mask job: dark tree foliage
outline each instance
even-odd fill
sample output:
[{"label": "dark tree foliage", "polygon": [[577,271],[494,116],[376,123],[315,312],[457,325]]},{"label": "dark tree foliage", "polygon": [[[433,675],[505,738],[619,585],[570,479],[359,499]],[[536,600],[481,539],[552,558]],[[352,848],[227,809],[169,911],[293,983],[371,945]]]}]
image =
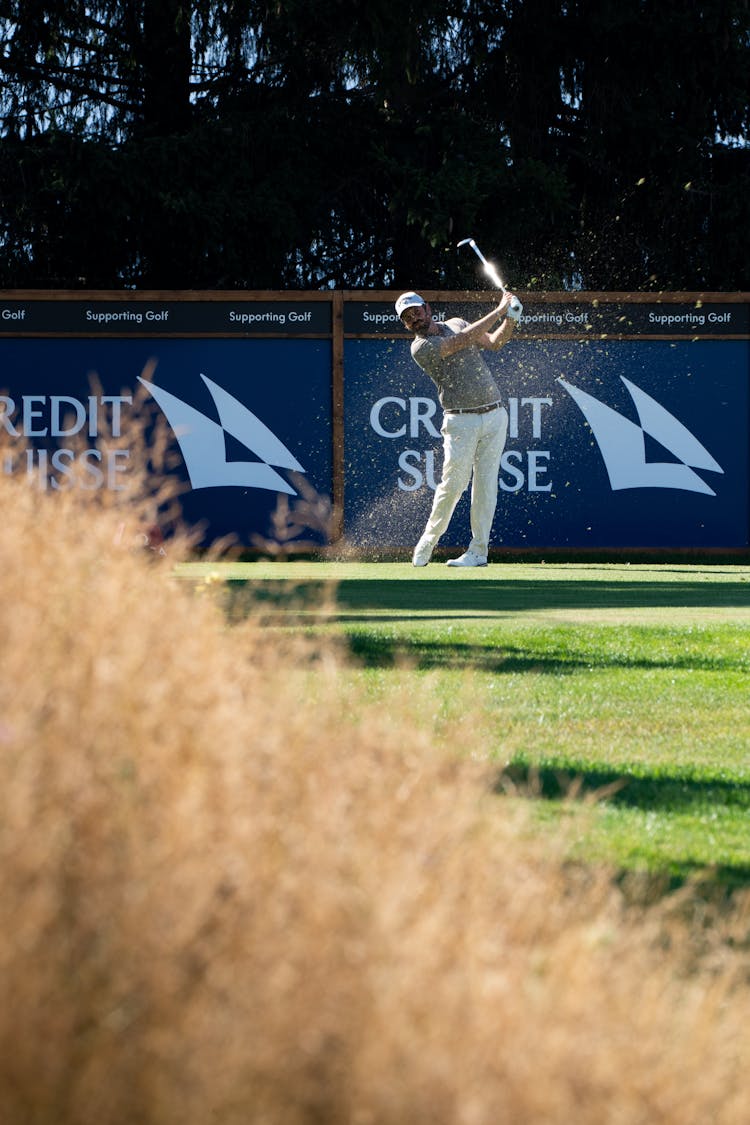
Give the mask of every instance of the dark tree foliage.
[{"label": "dark tree foliage", "polygon": [[0,0],[0,285],[6,288],[234,288],[483,287],[474,256],[455,250],[458,239],[474,236],[517,288],[737,290],[749,288],[750,166],[747,84],[750,60],[749,0],[371,0]]}]

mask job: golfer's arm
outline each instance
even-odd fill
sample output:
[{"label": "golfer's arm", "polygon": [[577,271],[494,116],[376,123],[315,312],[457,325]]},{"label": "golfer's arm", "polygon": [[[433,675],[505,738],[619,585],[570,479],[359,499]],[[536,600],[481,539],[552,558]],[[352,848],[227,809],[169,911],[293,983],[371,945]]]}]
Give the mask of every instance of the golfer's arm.
[{"label": "golfer's arm", "polygon": [[[484,317],[451,336],[442,338],[440,342],[440,355],[444,358],[454,354],[470,346],[475,345],[486,348],[493,347],[491,341],[494,334],[490,334],[489,330],[505,312],[505,305],[501,304]],[[504,327],[504,323],[499,331]]]},{"label": "golfer's arm", "polygon": [[495,330],[487,334],[487,343],[483,346],[489,350],[496,351],[503,347],[511,338],[515,330],[516,322],[510,317],[506,317],[502,324]]}]

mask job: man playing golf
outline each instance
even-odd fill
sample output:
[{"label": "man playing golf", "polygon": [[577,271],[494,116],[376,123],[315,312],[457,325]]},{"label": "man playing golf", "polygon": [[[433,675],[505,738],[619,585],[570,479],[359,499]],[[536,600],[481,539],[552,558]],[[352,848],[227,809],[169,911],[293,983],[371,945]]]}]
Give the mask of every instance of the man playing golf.
[{"label": "man playing golf", "polygon": [[414,359],[436,385],[444,416],[441,429],[444,445],[442,478],[435,492],[432,509],[424,531],[414,550],[412,560],[414,566],[426,566],[438,541],[447,528],[459,499],[472,479],[470,519],[472,537],[466,553],[448,561],[448,566],[479,567],[487,565],[488,542],[497,502],[500,463],[507,435],[508,413],[501,400],[501,392],[481,353],[482,349],[496,351],[508,343],[521,316],[523,306],[516,296],[506,292],[498,305],[487,315],[472,324],[456,317],[441,323],[435,320],[429,304],[415,291],[400,295],[394,308],[407,329],[415,335],[410,348]]}]

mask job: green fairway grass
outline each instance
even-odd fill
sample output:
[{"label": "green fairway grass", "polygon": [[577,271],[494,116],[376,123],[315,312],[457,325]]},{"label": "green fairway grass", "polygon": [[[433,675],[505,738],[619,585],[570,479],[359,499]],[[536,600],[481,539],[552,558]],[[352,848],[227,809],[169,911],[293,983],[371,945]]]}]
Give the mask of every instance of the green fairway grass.
[{"label": "green fairway grass", "polygon": [[350,655],[349,674],[386,705],[395,680],[409,682],[414,698],[414,722],[436,714],[454,721],[470,710],[472,722],[456,755],[470,755],[497,767],[497,814],[504,800],[533,800],[541,829],[554,832],[570,856],[683,879],[701,871],[723,884],[750,884],[750,569],[740,565],[639,564],[498,564],[466,573],[437,564],[417,570],[405,563],[262,562],[252,563],[189,563],[178,568],[181,579],[222,586],[230,618],[261,611],[270,627],[342,636]]}]

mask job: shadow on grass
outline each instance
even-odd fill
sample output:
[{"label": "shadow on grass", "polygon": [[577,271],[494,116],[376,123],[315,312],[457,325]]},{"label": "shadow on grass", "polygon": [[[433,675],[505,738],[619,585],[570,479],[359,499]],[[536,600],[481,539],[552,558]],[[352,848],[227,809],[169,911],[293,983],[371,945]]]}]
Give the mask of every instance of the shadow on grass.
[{"label": "shadow on grass", "polygon": [[310,582],[294,583],[289,580],[268,580],[261,582],[237,580],[227,583],[227,611],[236,619],[260,609],[285,614],[306,613],[325,608],[328,614],[339,614],[348,622],[368,619],[370,615],[401,615],[406,621],[415,613],[445,614],[463,612],[493,616],[544,610],[581,610],[718,609],[750,609],[750,582],[626,582],[596,582],[586,579],[535,582],[525,579],[489,578],[451,574],[438,578],[407,578],[396,580],[346,579],[341,582]]},{"label": "shadow on grass", "polygon": [[719,779],[693,779],[668,776],[637,775],[630,773],[589,769],[575,772],[548,765],[535,766],[522,762],[510,763],[498,778],[494,791],[520,790],[539,799],[560,800],[571,796],[577,799],[606,799],[610,804],[647,810],[690,811],[702,807],[712,809],[718,806],[750,809],[750,784]]},{"label": "shadow on grass", "polygon": [[404,580],[396,582],[348,581],[341,584],[337,596],[338,605],[350,609],[365,608],[417,610],[480,610],[518,613],[527,610],[552,609],[605,609],[671,607],[750,607],[750,582],[639,582],[627,581],[607,582],[586,580],[564,581],[495,580],[473,579],[465,582],[460,575],[450,580]]},{"label": "shadow on grass", "polygon": [[595,581],[583,579],[561,581],[547,580],[541,581],[477,578],[449,572],[439,578],[391,580],[345,580],[338,582],[256,582],[236,581],[228,583],[230,604],[234,613],[249,612],[257,604],[273,605],[280,609],[310,608],[327,603],[346,611],[391,611],[409,615],[414,612],[429,611],[441,612],[464,611],[513,614],[548,609],[596,609],[609,610],[643,608],[750,608],[750,582],[648,581]]},{"label": "shadow on grass", "polygon": [[587,662],[575,657],[559,658],[555,656],[541,655],[512,645],[490,646],[457,642],[442,643],[395,640],[371,633],[360,633],[349,636],[348,643],[351,655],[361,664],[369,668],[391,668],[403,663],[421,670],[444,669],[472,669],[486,672],[510,674],[528,672],[555,674],[568,674],[586,666]]},{"label": "shadow on grass", "polygon": [[[606,803],[613,806],[660,814],[664,817],[683,814],[698,816],[703,812],[710,816],[720,811],[750,813],[750,784],[714,778],[698,779],[670,776],[636,775],[631,773],[588,769],[575,771],[558,768],[552,765],[531,765],[523,761],[516,761],[507,766],[495,779],[492,790],[496,795],[518,795],[531,800]],[[750,864],[723,862],[712,865],[675,857],[660,869],[645,871],[622,870],[619,881],[629,883],[629,891],[637,897],[654,898],[691,882],[701,895],[720,898],[727,892],[750,887]]]},{"label": "shadow on grass", "polygon": [[577,652],[572,648],[551,649],[548,641],[540,651],[533,650],[531,637],[524,646],[511,643],[474,644],[450,640],[442,641],[387,637],[375,631],[351,633],[347,640],[351,654],[363,667],[388,669],[404,664],[420,670],[444,669],[449,670],[466,669],[499,674],[532,673],[554,675],[567,675],[594,667],[598,670],[609,668],[660,669],[664,668],[712,671],[746,671],[745,653],[705,654],[695,651],[671,651],[669,655],[651,658],[631,655],[621,651],[609,653],[598,648],[589,652]]}]

